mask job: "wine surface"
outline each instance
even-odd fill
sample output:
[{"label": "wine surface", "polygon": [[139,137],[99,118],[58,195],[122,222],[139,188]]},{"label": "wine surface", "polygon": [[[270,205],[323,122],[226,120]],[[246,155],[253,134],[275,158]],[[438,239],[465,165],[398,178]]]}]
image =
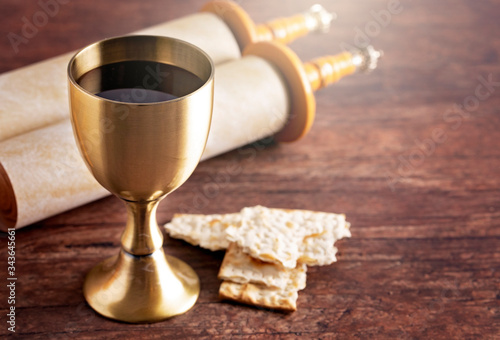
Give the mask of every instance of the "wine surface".
[{"label": "wine surface", "polygon": [[77,82],[85,89],[91,93],[107,99],[124,102],[133,103],[151,103],[165,101],[175,99],[192,93],[203,85],[203,81],[191,72],[176,66],[157,62],[137,60],[138,61],[125,61],[104,65],[94,69],[84,74]]},{"label": "wine surface", "polygon": [[179,97],[169,93],[160,91],[138,88],[122,88],[118,89],[115,89],[103,91],[96,94],[100,97],[111,100],[124,102],[135,103],[152,103],[157,102],[166,101],[178,98]]}]

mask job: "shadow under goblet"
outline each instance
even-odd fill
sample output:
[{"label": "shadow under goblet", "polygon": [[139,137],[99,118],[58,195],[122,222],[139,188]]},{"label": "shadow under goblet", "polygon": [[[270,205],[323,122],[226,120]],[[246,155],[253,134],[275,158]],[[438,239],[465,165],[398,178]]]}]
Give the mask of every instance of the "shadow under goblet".
[{"label": "shadow under goblet", "polygon": [[69,63],[68,69],[71,118],[76,141],[83,159],[98,182],[125,202],[128,216],[119,254],[100,263],[89,272],[85,280],[83,289],[85,297],[90,306],[103,316],[126,322],[155,322],[186,312],[196,303],[200,287],[198,275],[185,263],[163,252],[163,237],[156,221],[156,209],[161,199],[184,183],[197,166],[204,149],[210,127],[213,102],[213,63],[205,53],[193,45],[173,38],[149,36],[125,36],[101,41],[88,46],[77,53]]}]

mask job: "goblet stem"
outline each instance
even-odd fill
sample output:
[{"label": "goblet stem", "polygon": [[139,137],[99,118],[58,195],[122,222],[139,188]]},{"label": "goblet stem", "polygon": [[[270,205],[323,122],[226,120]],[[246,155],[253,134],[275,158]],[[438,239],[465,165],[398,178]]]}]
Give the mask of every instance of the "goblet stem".
[{"label": "goblet stem", "polygon": [[124,200],[127,208],[128,216],[126,227],[122,237],[122,249],[118,255],[107,259],[96,266],[90,271],[85,280],[83,290],[86,300],[96,311],[109,318],[129,322],[153,322],[162,320],[185,312],[193,306],[199,294],[200,287],[199,278],[191,267],[177,258],[166,255],[163,249],[163,237],[156,221],[156,210],[160,199],[152,201],[138,202]]},{"label": "goblet stem", "polygon": [[163,244],[163,236],[157,223],[156,216],[156,212],[160,199],[142,202],[129,201],[125,200],[124,201],[126,205],[128,214],[126,227],[122,235],[121,241],[122,249],[132,255],[139,256],[152,254],[156,250],[161,248]]}]

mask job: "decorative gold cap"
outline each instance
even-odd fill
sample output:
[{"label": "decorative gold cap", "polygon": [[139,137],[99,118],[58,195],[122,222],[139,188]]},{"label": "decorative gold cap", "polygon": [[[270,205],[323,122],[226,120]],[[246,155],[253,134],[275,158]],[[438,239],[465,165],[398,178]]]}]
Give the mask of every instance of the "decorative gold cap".
[{"label": "decorative gold cap", "polygon": [[331,26],[331,22],[337,18],[336,13],[332,12],[328,12],[324,7],[319,4],[314,4],[309,10],[303,14],[305,18],[307,26],[311,32],[316,32],[327,33]]},{"label": "decorative gold cap", "polygon": [[378,60],[383,56],[383,50],[375,50],[373,46],[370,45],[366,47],[352,52],[353,58],[353,63],[357,66],[358,71],[368,73],[372,71],[376,68],[378,64]]}]

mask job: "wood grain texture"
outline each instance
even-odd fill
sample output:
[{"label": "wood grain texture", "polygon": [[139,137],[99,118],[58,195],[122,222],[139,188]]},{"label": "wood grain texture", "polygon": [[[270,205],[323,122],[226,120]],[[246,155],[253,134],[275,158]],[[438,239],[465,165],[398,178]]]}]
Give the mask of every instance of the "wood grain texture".
[{"label": "wood grain texture", "polygon": [[[110,321],[95,314],[84,302],[81,286],[85,273],[97,262],[116,253],[125,220],[125,208],[116,198],[107,198],[54,217],[16,232],[16,336],[28,339],[163,339],[167,338],[248,339],[314,338],[405,339],[500,339],[500,131],[500,40],[499,1],[445,0],[406,1],[378,0],[367,1],[323,0],[322,5],[339,13],[333,28],[327,35],[311,35],[290,45],[304,61],[341,51],[342,47],[368,40],[386,53],[377,70],[368,76],[355,75],[317,93],[317,117],[310,134],[295,144],[255,144],[202,163],[188,181],[160,205],[158,222],[167,223],[175,212],[208,213],[236,212],[245,206],[261,204],[270,207],[312,209],[346,214],[352,225],[353,238],[339,242],[339,261],[331,266],[310,268],[306,289],[299,294],[298,312],[287,314],[218,301],[217,271],[223,256],[166,238],[165,251],[190,263],[202,278],[202,291],[198,302],[189,313],[163,322],[147,325],[130,325]],[[76,49],[99,39],[128,32],[192,13],[202,6],[204,0],[174,1],[68,1],[16,54],[7,37],[10,31],[21,35],[24,16],[29,20],[40,8],[38,2],[0,1],[0,71],[3,72]],[[239,1],[257,23],[303,10],[315,1],[255,1]],[[0,336],[10,335],[4,319],[8,309],[5,264],[0,271]],[[7,262],[7,236],[0,234],[0,262]],[[391,16],[376,14],[393,8]],[[489,79],[489,87],[482,84]]]}]

